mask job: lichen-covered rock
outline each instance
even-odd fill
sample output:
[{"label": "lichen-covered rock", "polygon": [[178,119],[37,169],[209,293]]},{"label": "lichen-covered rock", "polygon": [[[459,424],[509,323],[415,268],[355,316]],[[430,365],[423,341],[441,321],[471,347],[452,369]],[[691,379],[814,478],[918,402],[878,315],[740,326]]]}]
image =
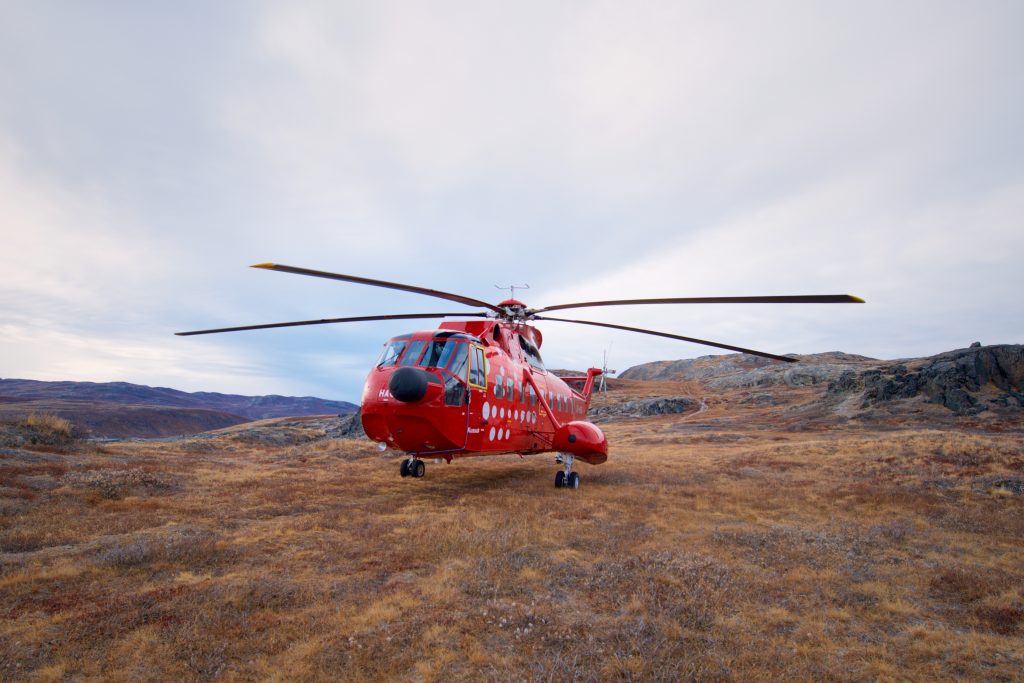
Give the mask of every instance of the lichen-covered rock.
[{"label": "lichen-covered rock", "polygon": [[826,392],[830,395],[844,394],[859,390],[863,388],[863,383],[855,370],[851,369],[844,369],[838,377],[829,382]]}]

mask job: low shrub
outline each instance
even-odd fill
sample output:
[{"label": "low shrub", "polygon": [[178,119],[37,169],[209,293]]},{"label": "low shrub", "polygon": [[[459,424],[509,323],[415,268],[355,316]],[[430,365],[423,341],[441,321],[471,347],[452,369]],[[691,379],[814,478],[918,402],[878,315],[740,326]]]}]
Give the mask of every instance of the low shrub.
[{"label": "low shrub", "polygon": [[173,484],[166,478],[140,469],[120,470],[106,470],[99,469],[80,472],[74,472],[65,476],[65,482],[71,485],[91,489],[97,492],[104,498],[111,500],[119,500],[131,494],[144,492],[148,494],[166,493],[173,488]]},{"label": "low shrub", "polygon": [[1003,635],[1011,635],[1016,632],[1020,624],[1024,622],[1024,609],[1008,606],[1001,607],[980,607],[975,612],[976,616],[987,626],[994,631]]},{"label": "low shrub", "polygon": [[215,559],[217,554],[216,537],[211,532],[200,529],[185,528],[156,536],[145,536],[112,546],[100,552],[96,557],[96,563],[102,566],[127,569],[160,562],[196,567],[204,565]]}]

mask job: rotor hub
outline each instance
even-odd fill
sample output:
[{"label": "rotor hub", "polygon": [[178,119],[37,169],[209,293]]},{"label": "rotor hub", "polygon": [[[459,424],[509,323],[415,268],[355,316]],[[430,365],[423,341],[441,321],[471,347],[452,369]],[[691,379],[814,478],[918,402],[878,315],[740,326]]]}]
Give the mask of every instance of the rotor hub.
[{"label": "rotor hub", "polygon": [[524,321],[531,318],[532,310],[527,308],[524,302],[511,298],[498,303],[497,305],[502,311],[501,317],[509,321]]}]

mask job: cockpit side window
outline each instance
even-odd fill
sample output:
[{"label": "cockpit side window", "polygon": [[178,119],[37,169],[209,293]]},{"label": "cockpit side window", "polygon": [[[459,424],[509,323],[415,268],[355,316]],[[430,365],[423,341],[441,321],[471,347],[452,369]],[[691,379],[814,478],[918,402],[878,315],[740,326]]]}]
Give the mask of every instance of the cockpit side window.
[{"label": "cockpit side window", "polygon": [[452,374],[465,381],[466,377],[466,369],[468,354],[468,344],[461,342],[449,342],[455,344],[455,349],[449,370]]},{"label": "cockpit side window", "polygon": [[469,374],[470,380],[470,384],[479,387],[486,387],[486,367],[484,354],[482,347],[473,346],[472,361]]}]

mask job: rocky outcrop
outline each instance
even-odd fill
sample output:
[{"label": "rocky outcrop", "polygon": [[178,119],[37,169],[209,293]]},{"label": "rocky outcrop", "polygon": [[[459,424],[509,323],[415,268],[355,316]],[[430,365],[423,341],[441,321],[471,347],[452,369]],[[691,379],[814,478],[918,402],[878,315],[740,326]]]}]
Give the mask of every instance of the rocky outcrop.
[{"label": "rocky outcrop", "polygon": [[703,380],[709,388],[719,390],[783,385],[794,387],[825,383],[837,378],[851,365],[859,365],[873,360],[866,357],[838,352],[797,356],[798,362],[790,364],[745,354],[708,355],[693,359],[649,363],[630,368],[618,376],[622,379],[663,380]]},{"label": "rocky outcrop", "polygon": [[341,438],[364,439],[366,435],[363,429],[361,421],[361,410],[355,412],[347,415],[340,416],[331,421],[334,422],[327,431],[328,438]]},{"label": "rocky outcrop", "polygon": [[763,387],[775,385],[784,385],[790,387],[797,387],[824,384],[837,379],[851,367],[847,364],[827,363],[801,361],[797,363],[784,365],[778,364],[745,372],[729,374],[707,380],[707,384],[710,388],[720,390],[742,388]]},{"label": "rocky outcrop", "polygon": [[[992,405],[1004,407],[1024,407],[1024,345],[975,346],[939,354],[913,366],[907,363],[895,363],[858,372],[849,368],[831,381],[826,392],[830,395],[843,395],[862,390],[864,407],[880,403],[923,396],[928,402],[942,405],[959,415],[974,415],[989,409]],[[986,388],[993,388],[993,392],[983,397],[978,395]]]},{"label": "rocky outcrop", "polygon": [[678,396],[635,400],[622,403],[591,408],[589,412],[590,418],[597,422],[613,418],[628,417],[644,417],[657,415],[678,414],[696,411],[700,408],[701,402],[690,397]]},{"label": "rocky outcrop", "polygon": [[1024,345],[995,345],[985,346],[975,343],[968,347],[928,357],[886,361],[837,352],[799,356],[796,363],[781,363],[741,354],[705,356],[696,359],[650,363],[632,368],[619,375],[624,379],[681,380],[699,381],[710,392],[745,390],[746,397],[741,402],[769,405],[765,396],[782,397],[786,387],[827,386],[822,397],[831,405],[841,402],[847,418],[858,411],[884,406],[894,409],[899,401],[916,400],[943,406],[957,416],[976,415],[988,410],[1024,409]]},{"label": "rocky outcrop", "polygon": [[725,354],[723,355],[707,355],[696,358],[671,361],[660,361],[634,366],[619,374],[619,379],[648,380],[684,380],[705,379],[726,374],[745,372],[760,367],[769,366],[779,362],[745,354]]}]

